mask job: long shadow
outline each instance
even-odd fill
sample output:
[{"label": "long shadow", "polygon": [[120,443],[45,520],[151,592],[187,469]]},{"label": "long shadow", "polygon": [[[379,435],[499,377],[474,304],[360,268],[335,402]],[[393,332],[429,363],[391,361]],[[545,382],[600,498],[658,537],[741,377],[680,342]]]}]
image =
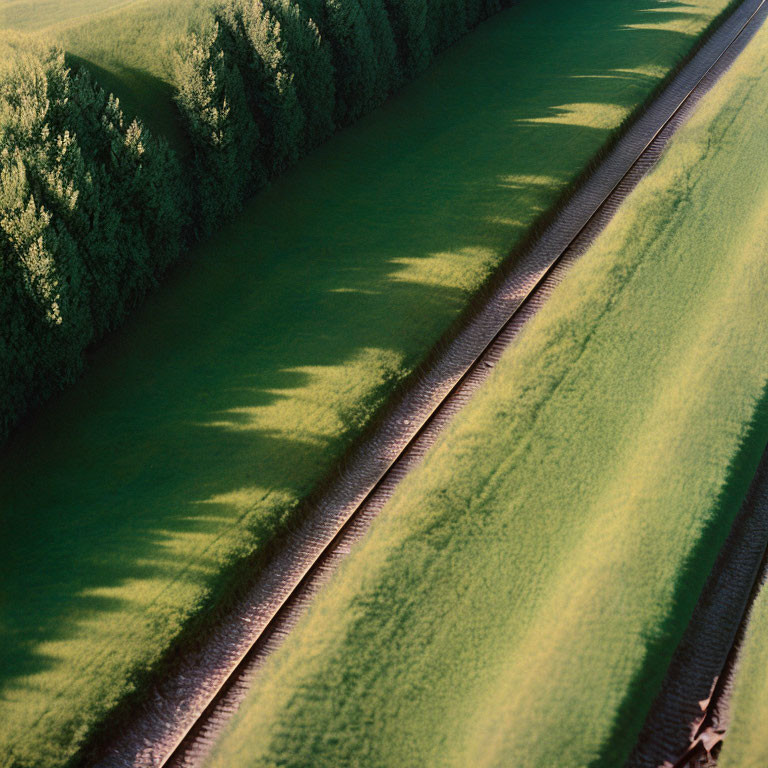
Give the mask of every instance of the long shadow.
[{"label": "long shadow", "polygon": [[170,83],[145,70],[134,67],[113,65],[111,69],[82,56],[67,51],[66,58],[67,65],[75,70],[84,67],[107,92],[114,93],[119,96],[121,108],[129,119],[139,118],[155,135],[165,137],[173,148],[183,156],[191,151],[188,139],[181,125],[180,118],[173,101],[173,89]]},{"label": "long shadow", "polygon": [[298,504],[329,472],[395,387],[424,358],[489,274],[596,153],[620,120],[658,83],[660,61],[668,68],[692,44],[692,37],[671,27],[696,11],[693,4],[607,0],[531,2],[498,15],[448,52],[427,73],[379,110],[325,145],[250,203],[240,217],[178,268],[123,329],[94,352],[84,379],[29,420],[0,455],[2,630],[0,645],[0,740],[20,765],[36,764],[33,746],[50,739],[64,755],[80,741],[82,728],[107,713],[205,603],[205,592],[221,586],[221,571],[278,536]]}]

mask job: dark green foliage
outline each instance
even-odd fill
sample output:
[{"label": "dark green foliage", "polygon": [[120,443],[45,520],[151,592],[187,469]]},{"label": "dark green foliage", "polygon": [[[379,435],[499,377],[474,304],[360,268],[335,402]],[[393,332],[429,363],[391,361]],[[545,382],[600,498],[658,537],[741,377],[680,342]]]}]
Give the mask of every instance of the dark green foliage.
[{"label": "dark green foliage", "polygon": [[225,33],[226,48],[232,52],[243,81],[246,100],[260,133],[258,153],[262,163],[271,175],[297,160],[303,140],[305,117],[296,92],[294,77],[285,56],[285,45],[279,20],[260,0],[234,0],[216,12],[217,22]]},{"label": "dark green foliage", "polygon": [[369,27],[359,0],[325,0],[323,10],[323,22],[320,33],[330,41],[335,75],[336,103],[336,120],[340,123],[348,123],[377,106],[378,85],[377,78],[378,65],[375,58],[375,50]]},{"label": "dark green foliage", "polygon": [[397,58],[397,48],[394,40],[393,31],[383,0],[359,0],[370,31],[376,65],[376,79],[375,100],[377,104],[384,100],[400,83],[400,70]]},{"label": "dark green foliage", "polygon": [[193,147],[193,177],[197,206],[197,230],[208,234],[222,218],[227,219],[240,208],[246,193],[264,181],[265,171],[257,161],[258,129],[247,106],[242,76],[234,61],[234,52],[224,50],[225,37],[216,22],[209,27],[186,37],[176,56],[177,102]]},{"label": "dark green foliage", "polygon": [[[80,365],[79,350],[72,345],[80,337],[83,345],[89,337],[77,291],[84,287],[77,272],[76,249],[65,231],[58,231],[50,213],[37,204],[31,193],[30,178],[20,151],[2,151],[0,185],[0,318],[3,330],[0,348],[0,385],[3,395],[0,417],[0,430],[3,436],[31,402],[46,394],[52,372],[64,383],[77,373]],[[51,176],[54,184],[62,180]]]},{"label": "dark green foliage", "polygon": [[433,53],[437,53],[465,33],[467,29],[467,0],[426,0],[427,8],[427,31]]},{"label": "dark green foliage", "polygon": [[89,250],[92,258],[89,269],[98,287],[96,292],[101,298],[96,325],[99,330],[112,327],[134,300],[154,284],[157,274],[177,258],[183,241],[181,231],[184,223],[181,211],[184,200],[182,193],[181,166],[165,142],[154,140],[138,120],[127,123],[117,100],[95,85],[86,72],[81,71],[71,78],[69,113],[62,129],[72,132],[87,151],[93,191],[98,192],[99,200],[94,202],[90,238],[94,241]]},{"label": "dark green foliage", "polygon": [[165,145],[152,139],[137,121],[127,126],[117,100],[98,88],[85,73],[70,74],[61,52],[53,49],[41,55],[22,57],[0,82],[0,240],[3,282],[0,309],[4,330],[0,361],[3,373],[0,434],[4,434],[29,404],[53,392],[80,372],[84,347],[115,324],[177,255],[182,241],[180,166]]},{"label": "dark green foliage", "polygon": [[0,368],[9,378],[3,381],[3,404],[0,425],[4,433],[27,405],[75,376],[81,366],[80,353],[94,334],[88,304],[89,288],[75,238],[86,228],[85,222],[77,221],[78,229],[67,224],[79,217],[78,203],[90,181],[74,134],[56,129],[64,122],[71,85],[61,59],[51,55],[46,59],[23,58],[0,85],[0,145],[2,149],[0,179],[0,234],[2,238],[3,282],[4,345]]},{"label": "dark green foliage", "polygon": [[335,98],[334,73],[329,45],[322,40],[316,23],[296,3],[289,0],[265,0],[270,10],[279,23],[284,43],[283,52],[287,66],[292,73],[295,90],[305,118],[303,150],[313,147],[328,137],[335,129],[334,118]]},{"label": "dark green foliage", "polygon": [[386,5],[395,38],[397,42],[399,62],[404,78],[412,77],[425,69],[428,65],[432,57],[429,40],[426,29],[427,17],[427,6],[425,0],[386,0]]}]

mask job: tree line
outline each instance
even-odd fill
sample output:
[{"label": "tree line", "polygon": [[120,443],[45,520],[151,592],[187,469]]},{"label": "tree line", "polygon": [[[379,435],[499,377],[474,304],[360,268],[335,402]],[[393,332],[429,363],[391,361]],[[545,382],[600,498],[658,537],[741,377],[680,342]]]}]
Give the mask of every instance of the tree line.
[{"label": "tree line", "polygon": [[227,0],[213,8],[207,23],[189,33],[177,51],[175,73],[178,106],[193,148],[193,171],[199,195],[195,219],[202,234],[240,205],[245,198],[336,130],[375,108],[398,87],[425,69],[436,54],[501,6],[501,0],[255,0]]},{"label": "tree line", "polygon": [[86,347],[119,323],[193,239],[209,234],[217,223],[232,217],[246,198],[337,130],[378,106],[389,94],[427,67],[434,55],[502,5],[498,0],[226,0],[213,6],[206,23],[190,31],[178,45],[174,69],[176,101],[193,152],[182,161],[163,139],[153,137],[139,120],[127,120],[117,99],[99,87],[84,68],[70,71],[60,48],[20,54],[0,79],[0,441],[24,412],[78,376]]},{"label": "tree line", "polygon": [[0,81],[0,359],[0,437],[4,437],[23,411],[72,380],[81,371],[84,348],[106,331],[116,326],[180,253],[188,226],[181,167],[176,156],[163,141],[152,138],[139,121],[127,121],[116,99],[98,87],[86,72],[70,73],[61,51],[55,49],[36,55],[21,55]]}]

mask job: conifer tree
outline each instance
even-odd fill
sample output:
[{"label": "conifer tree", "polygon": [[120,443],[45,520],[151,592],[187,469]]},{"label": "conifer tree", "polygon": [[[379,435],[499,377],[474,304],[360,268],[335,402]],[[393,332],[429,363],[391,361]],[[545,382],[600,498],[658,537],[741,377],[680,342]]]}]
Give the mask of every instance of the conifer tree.
[{"label": "conifer tree", "polygon": [[0,437],[28,406],[71,380],[81,369],[83,351],[89,342],[109,328],[151,281],[146,278],[178,253],[183,219],[173,178],[178,184],[178,164],[165,147],[144,133],[137,122],[127,126],[116,100],[107,96],[85,74],[72,75],[66,67],[62,51],[54,49],[38,57],[22,56],[0,80],[0,253],[3,284],[0,290],[0,318],[5,323],[0,353],[0,369],[14,371],[11,378],[0,376]]},{"label": "conifer tree", "polygon": [[258,164],[256,154],[259,144],[258,129],[247,106],[242,78],[239,71],[223,50],[218,23],[213,23],[202,31],[189,33],[176,55],[177,104],[184,119],[193,149],[194,183],[198,206],[199,231],[209,233],[220,220],[228,218],[241,207],[246,194],[262,185],[266,175],[263,167]]},{"label": "conifer tree", "polygon": [[398,55],[401,72],[405,78],[411,78],[425,69],[431,59],[431,49],[426,27],[427,17],[427,9],[426,0],[386,0],[386,6],[398,51]]},{"label": "conifer tree", "polygon": [[442,50],[460,37],[467,30],[466,17],[466,5],[465,0],[427,0],[427,30],[432,49],[433,55]]},{"label": "conifer tree", "polygon": [[[76,246],[65,229],[57,227],[50,212],[37,202],[33,193],[30,176],[20,150],[10,152],[5,148],[0,159],[0,247],[2,251],[2,312],[5,317],[3,328],[3,344],[0,350],[0,369],[12,373],[10,379],[2,377],[3,396],[0,423],[4,432],[27,407],[73,379],[81,368],[81,352],[90,337],[85,287],[80,272]],[[71,196],[71,185],[61,184],[62,195]]]},{"label": "conifer tree", "polygon": [[[140,271],[153,285],[158,276],[177,260],[189,239],[186,231],[189,223],[186,211],[190,196],[184,187],[182,169],[178,158],[165,141],[150,136],[141,122],[134,120],[124,129],[120,121],[120,130],[114,130],[112,137],[112,175],[120,181],[123,201],[123,218],[137,235],[145,242],[147,247],[143,251],[147,266],[141,266]],[[149,285],[137,285],[139,293]]]},{"label": "conifer tree", "polygon": [[287,65],[293,75],[296,94],[305,117],[305,128],[302,146],[302,152],[318,144],[329,136],[334,130],[335,89],[334,84],[334,73],[329,45],[321,38],[317,24],[293,0],[265,0],[270,11],[280,24],[284,46],[283,51]]},{"label": "conifer tree", "polygon": [[70,225],[82,201],[82,189],[90,180],[75,137],[67,131],[56,132],[54,122],[63,122],[71,93],[62,51],[54,51],[44,61],[25,56],[1,84],[0,145],[3,157],[3,196],[2,225],[9,244],[14,250],[27,297],[32,302],[47,325],[62,326],[56,344],[64,355],[69,348],[79,351],[94,335],[89,308],[89,288],[82,265],[82,254],[76,246],[76,238],[88,233],[89,225],[85,217],[79,217],[73,232]]},{"label": "conifer tree", "polygon": [[274,174],[296,161],[301,147],[305,122],[305,117],[296,93],[293,73],[287,63],[280,23],[261,0],[231,0],[217,12],[217,21],[225,32],[224,40],[239,68],[243,80],[247,104],[259,129],[260,141],[259,153],[268,172]]},{"label": "conifer tree", "polygon": [[165,142],[151,137],[139,120],[127,121],[116,98],[97,88],[86,72],[79,72],[72,80],[70,101],[78,117],[74,124],[81,146],[87,146],[93,165],[92,173],[100,192],[100,208],[104,213],[102,241],[93,247],[111,262],[111,274],[99,281],[102,290],[98,291],[105,319],[98,324],[100,329],[112,326],[156,280],[156,276],[178,257],[184,238],[186,196],[183,191],[180,164]]},{"label": "conifer tree", "polygon": [[324,0],[321,34],[330,41],[335,77],[336,105],[336,122],[341,125],[351,122],[377,105],[378,79],[378,68],[370,29],[365,15],[358,0]]},{"label": "conifer tree", "polygon": [[375,72],[376,82],[374,94],[374,103],[378,105],[399,85],[401,78],[396,46],[390,21],[383,0],[359,0],[370,31],[376,68]]}]

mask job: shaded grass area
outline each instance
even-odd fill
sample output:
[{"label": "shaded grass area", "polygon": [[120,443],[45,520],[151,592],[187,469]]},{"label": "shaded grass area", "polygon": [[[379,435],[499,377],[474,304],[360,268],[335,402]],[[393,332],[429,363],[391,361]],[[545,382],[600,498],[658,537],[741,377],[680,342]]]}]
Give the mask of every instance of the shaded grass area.
[{"label": "shaded grass area", "polygon": [[[768,185],[768,138],[760,127],[768,105],[768,28],[764,28],[671,144],[659,166],[637,189],[602,236],[498,364],[490,380],[410,476],[280,650],[273,655],[210,761],[209,766],[521,766],[567,765],[612,768],[625,762],[768,440],[765,405],[768,365],[765,305]],[[758,709],[752,722],[756,738],[761,732]],[[731,765],[763,765],[736,760]]]},{"label": "shaded grass area", "polygon": [[501,260],[580,172],[626,115],[645,98],[726,0],[684,3],[590,0],[576,3],[527,3],[498,15],[448,52],[425,75],[382,108],[324,146],[248,205],[241,217],[196,253],[117,335],[93,354],[89,371],[79,384],[32,418],[0,456],[2,635],[0,673],[2,765],[51,767],[65,763],[104,715],[136,687],[164,655],[184,625],[204,607],[228,567],[250,552],[263,550],[287,524],[298,503],[329,471],[400,381],[412,372]]}]

